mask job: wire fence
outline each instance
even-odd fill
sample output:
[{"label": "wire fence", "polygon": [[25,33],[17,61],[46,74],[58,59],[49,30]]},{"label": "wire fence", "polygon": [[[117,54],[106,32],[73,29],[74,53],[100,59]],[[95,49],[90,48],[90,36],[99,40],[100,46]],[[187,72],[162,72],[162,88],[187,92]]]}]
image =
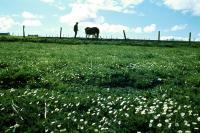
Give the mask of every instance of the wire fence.
[{"label": "wire fence", "polygon": [[[161,31],[158,31],[157,36],[151,37],[137,37],[133,35],[127,35],[125,30],[123,30],[120,36],[118,33],[118,36],[113,34],[109,35],[100,35],[99,39],[105,39],[114,40],[121,39],[128,40],[126,39],[141,40],[149,40],[166,41],[188,41],[190,43],[192,41],[200,41],[200,38],[192,38],[192,34],[191,31],[188,35],[188,37],[182,37],[166,36],[162,36]],[[23,28],[22,33],[11,33],[13,34],[7,33],[0,33],[0,36],[23,36],[24,38],[27,37],[38,37],[55,38],[74,38],[73,33],[71,34],[67,34],[63,33],[63,29],[64,28],[60,27],[60,32],[57,34],[29,34],[31,33],[26,34],[26,30],[24,25]],[[85,35],[83,34],[79,34],[78,38],[85,38]]]}]

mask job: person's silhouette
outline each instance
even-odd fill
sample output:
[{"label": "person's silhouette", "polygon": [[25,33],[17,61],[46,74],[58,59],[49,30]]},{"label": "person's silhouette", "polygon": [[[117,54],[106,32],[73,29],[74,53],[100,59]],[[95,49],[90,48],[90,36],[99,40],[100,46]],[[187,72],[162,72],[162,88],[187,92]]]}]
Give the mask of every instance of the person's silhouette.
[{"label": "person's silhouette", "polygon": [[74,30],[75,34],[74,38],[76,38],[78,30],[78,22],[76,22],[76,24],[74,26]]}]

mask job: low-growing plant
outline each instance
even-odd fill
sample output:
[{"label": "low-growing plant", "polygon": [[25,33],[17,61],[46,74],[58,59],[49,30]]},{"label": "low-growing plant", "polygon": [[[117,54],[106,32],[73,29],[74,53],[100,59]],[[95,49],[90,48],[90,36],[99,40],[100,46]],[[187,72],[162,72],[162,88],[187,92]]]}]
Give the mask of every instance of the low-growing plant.
[{"label": "low-growing plant", "polygon": [[[145,43],[142,41],[134,41],[120,42],[103,40],[99,41],[95,40],[74,40],[39,38],[3,38],[11,43],[0,42],[0,49],[1,54],[0,59],[0,132],[51,132],[133,132],[164,132],[168,133],[175,132],[199,132],[200,122],[200,113],[199,66],[200,64],[199,59],[200,53],[198,47],[187,47],[182,44],[171,47],[175,43],[171,42],[167,48],[163,41],[158,44],[164,46],[155,47],[154,41]],[[141,46],[127,46],[134,43]],[[27,43],[23,41],[37,42],[38,43]],[[86,45],[77,45],[79,44],[88,44]],[[44,41],[44,44],[39,42]]]}]

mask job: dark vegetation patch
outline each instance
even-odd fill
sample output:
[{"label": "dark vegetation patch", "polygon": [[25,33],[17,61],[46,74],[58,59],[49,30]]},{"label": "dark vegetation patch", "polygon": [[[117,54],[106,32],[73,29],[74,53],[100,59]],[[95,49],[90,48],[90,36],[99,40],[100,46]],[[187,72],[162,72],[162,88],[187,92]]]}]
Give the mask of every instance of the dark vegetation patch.
[{"label": "dark vegetation patch", "polygon": [[72,83],[97,86],[107,88],[128,88],[141,89],[143,90],[155,88],[155,87],[163,84],[164,83],[163,79],[160,78],[156,76],[150,74],[146,74],[135,72],[127,72],[121,71],[117,70],[119,71],[113,71],[106,73],[103,75],[92,75],[76,74],[72,77],[64,78],[67,80],[63,80],[63,82],[68,83]]},{"label": "dark vegetation patch", "polygon": [[25,87],[28,83],[29,82],[37,82],[39,78],[37,75],[29,74],[22,73],[20,74],[8,75],[4,77],[0,77],[0,88],[6,88],[4,89],[11,88],[16,88]]},{"label": "dark vegetation patch", "polygon": [[22,88],[26,87],[31,88],[44,88],[42,87],[47,88],[53,88],[53,85],[52,84],[48,82],[43,82],[45,81],[41,80],[41,75],[40,75],[37,73],[20,72],[11,72],[7,74],[0,75],[0,88],[3,89],[18,88]]},{"label": "dark vegetation patch", "polygon": [[9,64],[8,64],[4,62],[0,62],[0,69],[3,69],[9,67]]},{"label": "dark vegetation patch", "polygon": [[117,89],[118,87],[123,88],[130,87],[138,89],[150,89],[162,84],[163,84],[163,80],[155,76],[147,74],[140,74],[136,72],[125,73],[120,71],[113,71],[113,72],[108,75],[110,76],[106,76],[106,80],[105,78],[104,82],[100,83],[101,86],[109,87],[114,88],[116,87]]}]

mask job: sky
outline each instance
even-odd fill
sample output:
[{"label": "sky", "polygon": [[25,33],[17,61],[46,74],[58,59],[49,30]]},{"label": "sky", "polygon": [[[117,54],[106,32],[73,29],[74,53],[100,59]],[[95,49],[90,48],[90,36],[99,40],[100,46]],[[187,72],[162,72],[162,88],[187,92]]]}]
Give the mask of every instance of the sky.
[{"label": "sky", "polygon": [[32,35],[37,34],[41,36],[58,36],[60,28],[61,26],[63,29],[63,36],[70,37],[74,36],[73,27],[76,22],[79,22],[79,28],[78,37],[85,37],[84,31],[85,27],[98,27],[100,30],[100,36],[103,38],[123,38],[123,30],[126,30],[127,38],[134,39],[157,39],[158,31],[161,31],[161,39],[166,40],[174,39],[179,40],[188,40],[189,32],[192,32],[192,40],[200,41],[200,0],[0,0],[0,33],[10,32],[13,35],[22,35],[22,26],[25,25],[26,29],[26,34]]}]

